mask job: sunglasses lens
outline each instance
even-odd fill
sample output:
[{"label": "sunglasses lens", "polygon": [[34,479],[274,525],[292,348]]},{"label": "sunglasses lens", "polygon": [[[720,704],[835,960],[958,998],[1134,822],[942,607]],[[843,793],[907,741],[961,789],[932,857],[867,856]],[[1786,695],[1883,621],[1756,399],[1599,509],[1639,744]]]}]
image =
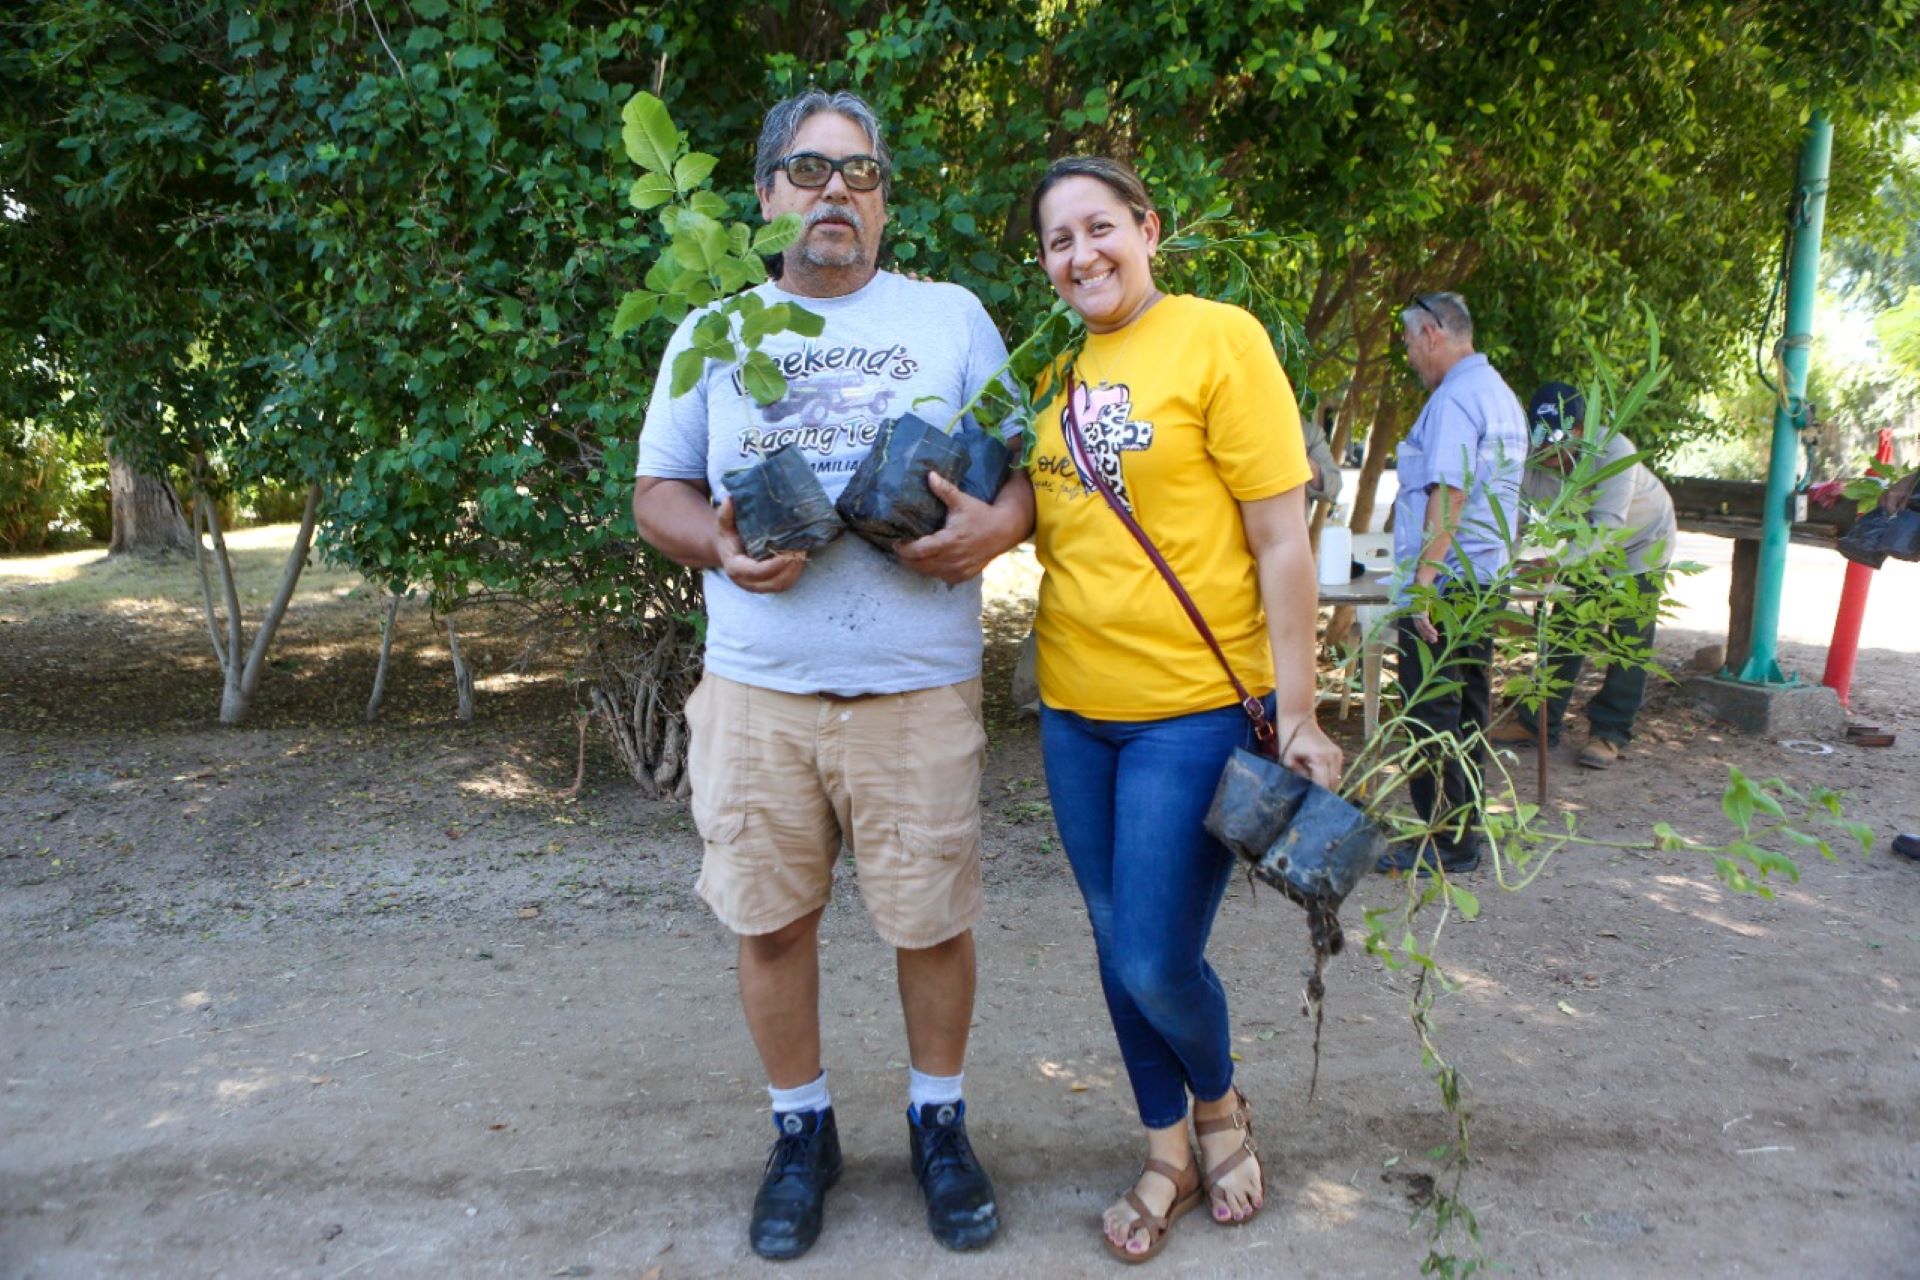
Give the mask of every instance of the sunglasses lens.
[{"label": "sunglasses lens", "polygon": [[812,155],[796,155],[787,161],[786,168],[789,179],[796,186],[807,188],[823,187],[829,181],[832,171],[832,164],[826,158]]}]

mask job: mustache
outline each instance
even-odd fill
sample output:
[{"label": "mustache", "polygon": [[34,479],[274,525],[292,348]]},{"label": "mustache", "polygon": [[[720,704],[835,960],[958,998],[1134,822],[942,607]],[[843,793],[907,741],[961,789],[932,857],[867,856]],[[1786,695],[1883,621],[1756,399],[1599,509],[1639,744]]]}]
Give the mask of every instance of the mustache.
[{"label": "mustache", "polygon": [[820,205],[811,210],[803,218],[803,229],[810,229],[822,222],[839,222],[851,226],[857,233],[865,230],[862,218],[856,210],[849,206]]}]

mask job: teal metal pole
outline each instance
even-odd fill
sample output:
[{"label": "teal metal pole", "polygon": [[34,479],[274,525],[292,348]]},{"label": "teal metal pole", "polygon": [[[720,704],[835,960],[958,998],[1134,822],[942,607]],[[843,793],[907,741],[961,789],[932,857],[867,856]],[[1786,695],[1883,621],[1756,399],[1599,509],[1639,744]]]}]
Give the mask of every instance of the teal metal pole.
[{"label": "teal metal pole", "polygon": [[1736,678],[1745,683],[1788,683],[1776,660],[1778,622],[1790,531],[1791,507],[1800,461],[1799,429],[1806,419],[1805,399],[1833,128],[1824,111],[1814,111],[1800,154],[1796,192],[1791,211],[1793,232],[1787,284],[1780,392],[1776,407],[1750,636],[1749,657]]}]

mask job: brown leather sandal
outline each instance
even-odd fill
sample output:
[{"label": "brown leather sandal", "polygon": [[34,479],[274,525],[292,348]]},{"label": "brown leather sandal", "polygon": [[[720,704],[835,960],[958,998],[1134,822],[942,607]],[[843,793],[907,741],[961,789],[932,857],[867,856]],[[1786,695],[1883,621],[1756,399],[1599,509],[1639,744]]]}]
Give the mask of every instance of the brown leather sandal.
[{"label": "brown leather sandal", "polygon": [[1175,1197],[1165,1215],[1152,1215],[1137,1194],[1137,1182],[1122,1197],[1138,1216],[1128,1225],[1127,1238],[1131,1239],[1140,1228],[1146,1228],[1148,1244],[1146,1249],[1137,1253],[1115,1244],[1102,1230],[1102,1241],[1111,1255],[1122,1262],[1130,1264],[1144,1263],[1158,1254],[1164,1246],[1172,1223],[1198,1205],[1202,1197],[1201,1176],[1196,1163],[1191,1162],[1181,1170],[1155,1158],[1149,1158],[1143,1163],[1142,1174],[1153,1173],[1163,1177],[1174,1187]]},{"label": "brown leather sandal", "polygon": [[1251,1158],[1260,1174],[1261,1202],[1244,1218],[1223,1220],[1208,1214],[1216,1224],[1222,1226],[1243,1226],[1257,1217],[1263,1205],[1266,1190],[1265,1171],[1259,1155],[1252,1131],[1250,1102],[1235,1086],[1234,1093],[1237,1105],[1227,1115],[1207,1120],[1195,1119],[1194,1128],[1198,1137],[1230,1130],[1239,1131],[1242,1136],[1241,1146],[1217,1164],[1209,1168],[1203,1166],[1201,1176],[1202,1183],[1212,1203],[1216,1206],[1224,1202],[1218,1191],[1218,1181]]}]

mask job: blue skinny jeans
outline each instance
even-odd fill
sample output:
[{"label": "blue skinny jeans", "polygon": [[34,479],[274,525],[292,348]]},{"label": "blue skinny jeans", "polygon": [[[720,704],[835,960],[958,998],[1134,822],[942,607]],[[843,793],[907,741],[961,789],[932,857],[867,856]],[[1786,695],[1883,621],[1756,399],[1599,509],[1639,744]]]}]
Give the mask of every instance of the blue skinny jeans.
[{"label": "blue skinny jeans", "polygon": [[1143,1125],[1157,1130],[1180,1122],[1187,1114],[1187,1094],[1209,1101],[1226,1095],[1233,1081],[1227,1000],[1222,984],[1203,953],[1236,860],[1202,826],[1221,771],[1235,746],[1252,746],[1249,722],[1238,704],[1217,710],[1146,722],[1101,721],[1043,706],[1040,721],[1044,763],[1056,824],[1089,913],[1105,997]]}]

